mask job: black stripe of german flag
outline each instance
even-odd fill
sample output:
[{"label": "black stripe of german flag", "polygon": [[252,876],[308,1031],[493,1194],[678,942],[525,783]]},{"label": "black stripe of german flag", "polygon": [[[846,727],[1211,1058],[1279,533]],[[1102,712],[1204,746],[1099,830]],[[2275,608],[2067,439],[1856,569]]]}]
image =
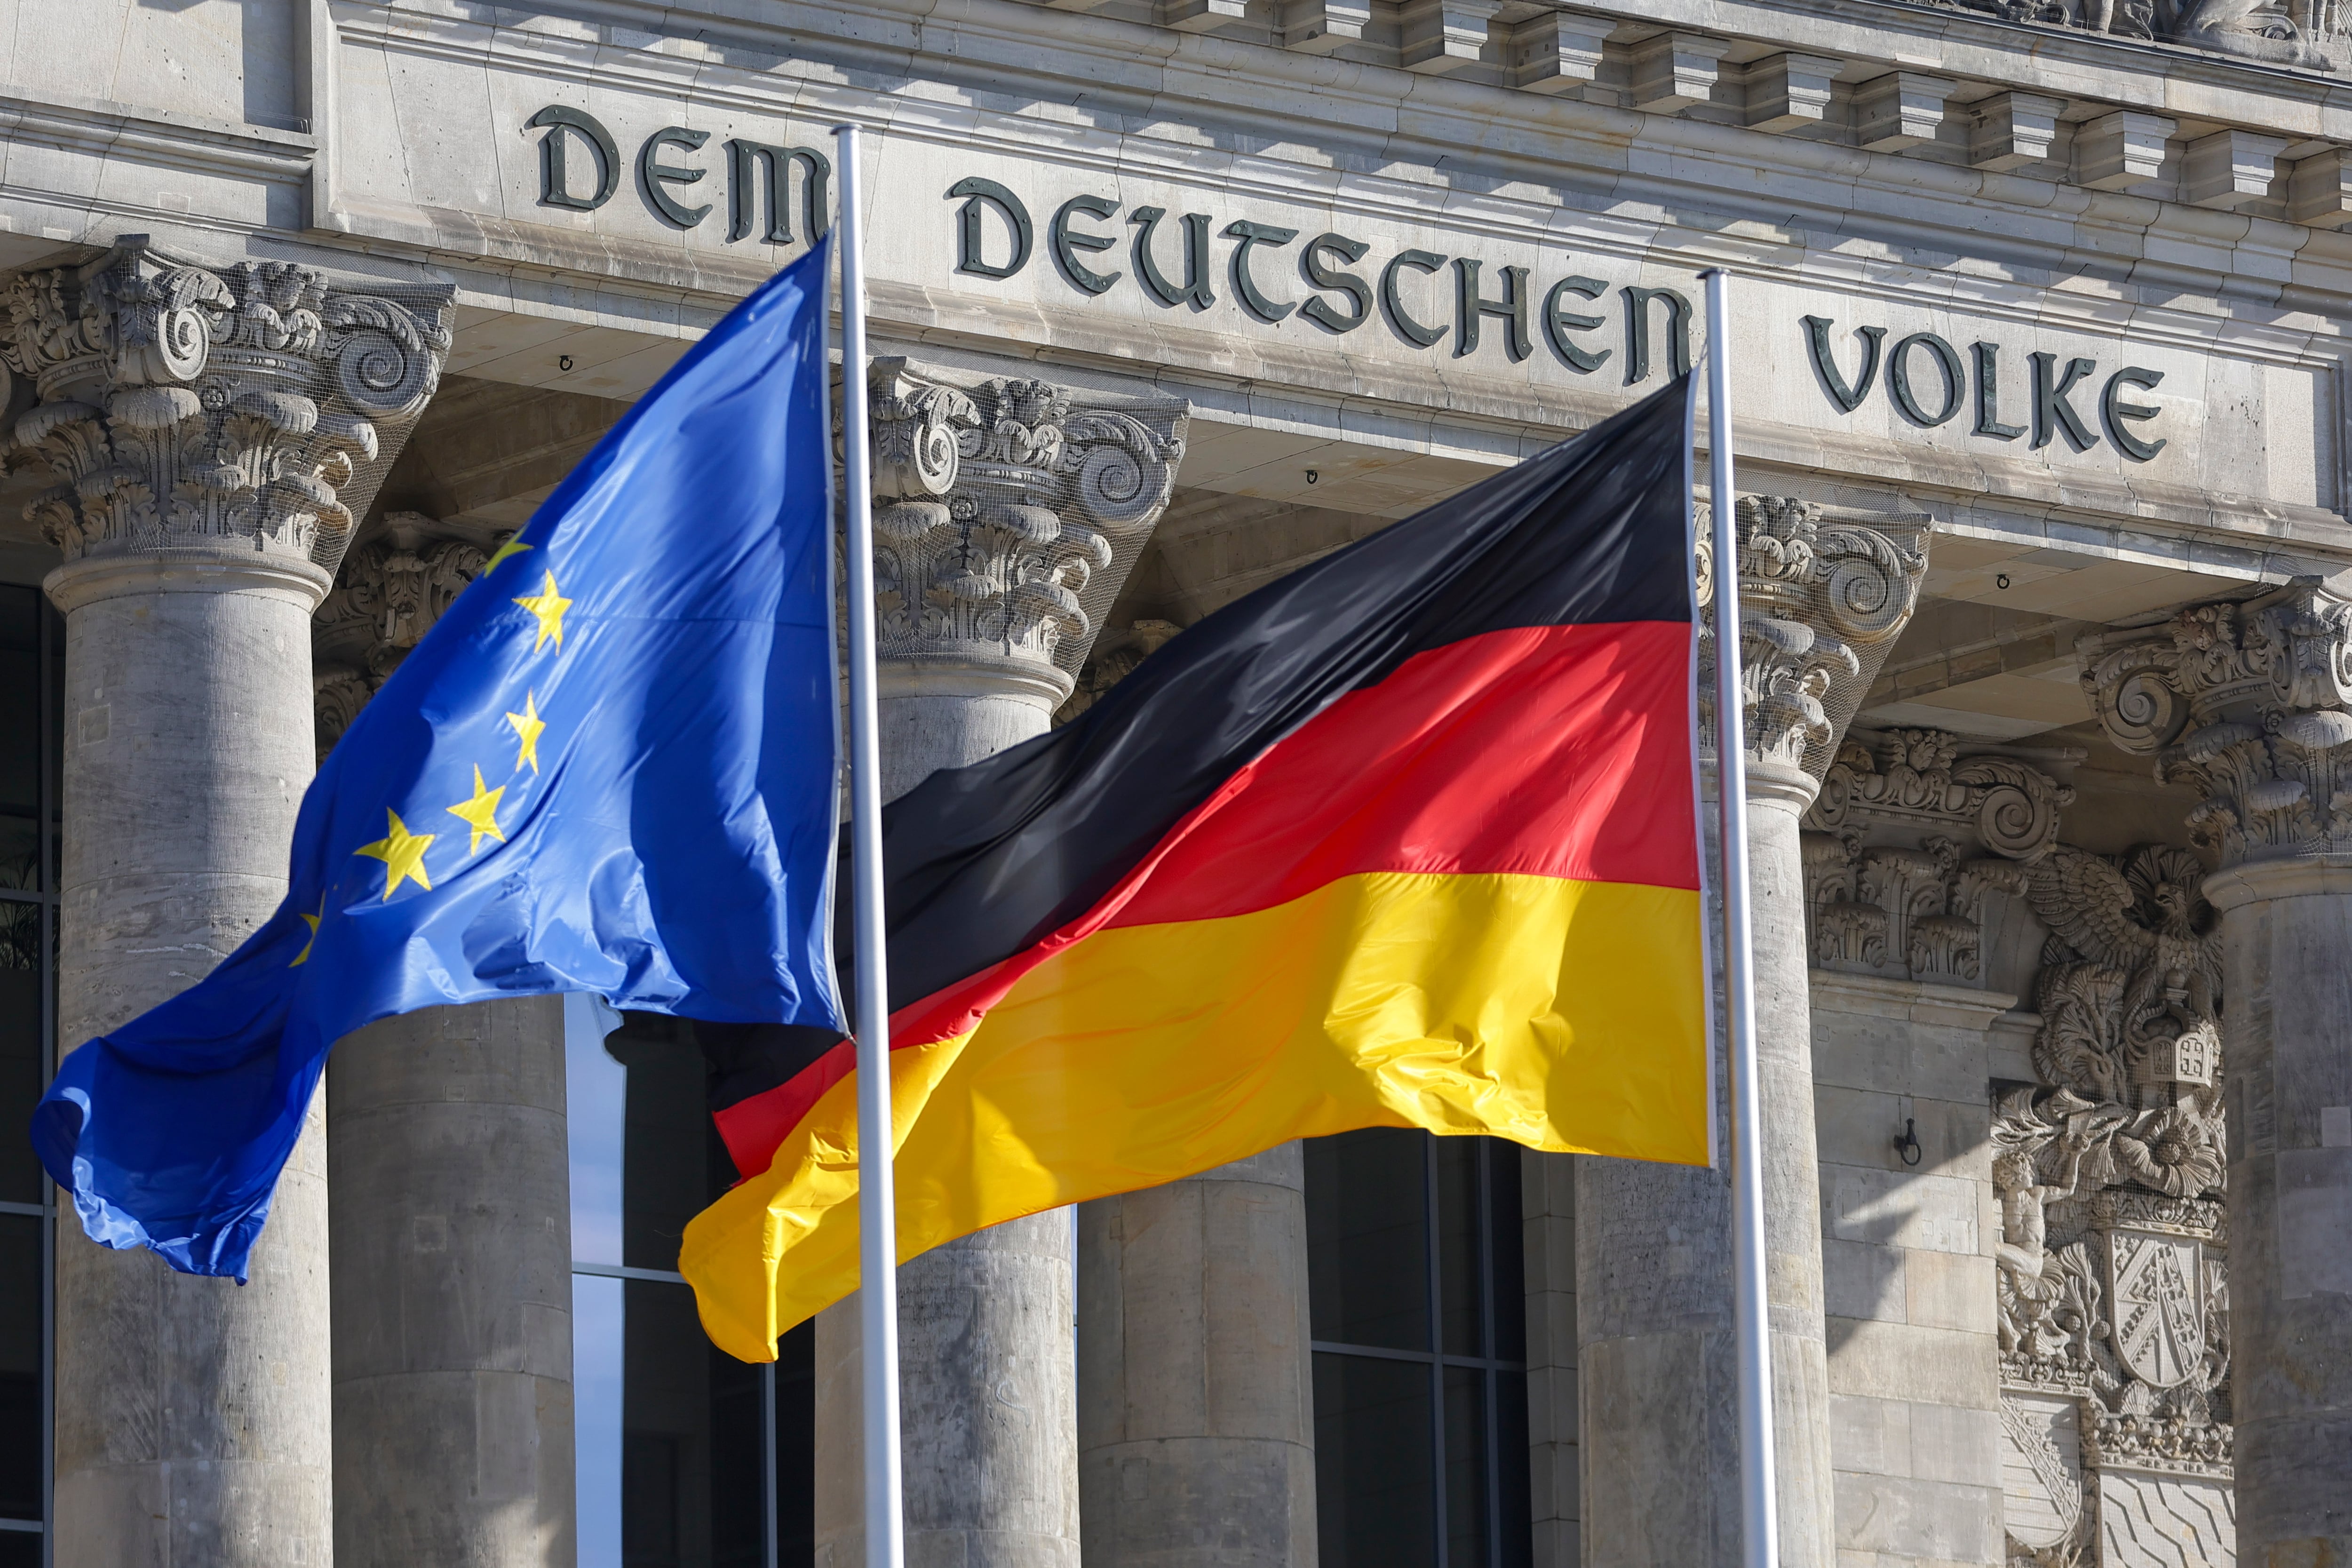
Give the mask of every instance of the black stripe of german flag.
[{"label": "black stripe of german flag", "polygon": [[[1693,769],[1685,447],[1689,387],[1681,382],[1603,425],[1228,605],[1166,645],[1072,724],[966,768],[938,772],[884,813],[900,1256],[1021,1215],[1173,1179],[1297,1138],[1379,1124],[1498,1134],[1540,1148],[1702,1163],[1708,1157]],[[745,1359],[772,1358],[774,1335],[856,1288],[853,1048],[824,1035],[703,1026],[719,1128],[747,1180],[692,1223],[681,1259],[714,1341]]]}]

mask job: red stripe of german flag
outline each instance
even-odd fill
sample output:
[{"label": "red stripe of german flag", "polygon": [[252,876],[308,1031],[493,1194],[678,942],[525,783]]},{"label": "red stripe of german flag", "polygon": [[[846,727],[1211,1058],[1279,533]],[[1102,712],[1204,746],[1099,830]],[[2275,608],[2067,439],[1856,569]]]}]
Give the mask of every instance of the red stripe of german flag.
[{"label": "red stripe of german flag", "polygon": [[[1212,1168],[1291,1139],[1381,1124],[1503,1135],[1534,1147],[1705,1163],[1708,1124],[1693,763],[1684,383],[1622,416],[1235,603],[1170,642],[1075,723],[971,767],[937,773],[885,812],[900,1258],[1003,1220]],[[682,1259],[713,1341],[744,1359],[772,1359],[775,1334],[856,1289],[857,1154],[851,1047],[781,1032],[740,1034],[715,1049],[717,1120],[746,1180],[688,1226]]]}]

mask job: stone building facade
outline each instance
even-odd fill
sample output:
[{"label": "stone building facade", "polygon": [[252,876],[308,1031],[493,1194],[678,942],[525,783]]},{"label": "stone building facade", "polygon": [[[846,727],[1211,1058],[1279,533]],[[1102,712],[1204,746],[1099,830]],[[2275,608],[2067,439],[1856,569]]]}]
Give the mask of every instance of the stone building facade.
[{"label": "stone building facade", "polygon": [[[833,220],[832,124],[865,126],[876,359],[839,375],[873,410],[887,794],[1045,731],[1217,606],[1654,392],[1704,349],[1697,273],[1732,268],[1739,558],[1743,605],[1781,1556],[1790,1568],[2315,1568],[2352,1558],[2352,533],[2345,398],[2352,247],[2352,24],[2327,0],[11,0],[0,9],[0,1109],[19,1115],[63,1049],[186,985],[276,907],[294,809],[316,761],[506,535],[702,329]],[[698,1568],[859,1563],[855,1311],[835,1309],[754,1370],[709,1351],[675,1271],[678,1227],[734,1175],[709,1136],[691,1027],[572,997],[445,1010],[380,1023],[341,1044],[243,1290],[87,1245],[20,1145],[0,1160],[0,1564]],[[910,1555],[931,1568],[1717,1568],[1738,1552],[1727,1178],[1385,1131],[1283,1148],[1186,1182],[998,1227],[903,1271]]]}]

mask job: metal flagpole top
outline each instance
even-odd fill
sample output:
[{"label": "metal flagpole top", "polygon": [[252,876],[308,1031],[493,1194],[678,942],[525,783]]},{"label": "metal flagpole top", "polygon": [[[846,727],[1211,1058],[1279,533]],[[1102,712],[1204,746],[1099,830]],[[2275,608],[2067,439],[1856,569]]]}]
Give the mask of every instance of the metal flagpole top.
[{"label": "metal flagpole top", "polygon": [[1701,275],[1706,288],[1710,519],[1716,658],[1717,745],[1724,930],[1724,973],[1729,1036],[1733,1122],[1734,1263],[1744,1568],[1778,1568],[1779,1556],[1769,1338],[1766,1309],[1765,1256],[1746,785],[1738,547],[1731,427],[1727,295],[1729,273],[1712,268]]},{"label": "metal flagpole top", "polygon": [[903,1568],[904,1557],[892,1133],[889,1089],[887,932],[883,898],[875,591],[866,366],[866,294],[862,254],[858,126],[835,126],[839,198],[836,240],[840,259],[849,658],[851,824],[859,1163],[861,1381],[865,1539],[866,1568]]}]

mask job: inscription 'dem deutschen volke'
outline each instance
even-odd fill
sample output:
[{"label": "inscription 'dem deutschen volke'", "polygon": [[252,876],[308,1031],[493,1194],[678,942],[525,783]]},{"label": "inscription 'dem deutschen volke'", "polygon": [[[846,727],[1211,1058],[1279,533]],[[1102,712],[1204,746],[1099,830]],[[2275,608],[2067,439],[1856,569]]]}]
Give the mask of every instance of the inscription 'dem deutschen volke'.
[{"label": "inscription 'dem deutschen volke'", "polygon": [[[1689,297],[1672,287],[1617,287],[1618,332],[1587,309],[1612,292],[1605,279],[1575,274],[1538,280],[1533,268],[1409,247],[1379,257],[1370,244],[1335,230],[1307,236],[1296,226],[1168,210],[1087,192],[1065,198],[1045,225],[1044,249],[1062,279],[1084,298],[1102,298],[1127,282],[1164,309],[1209,310],[1225,287],[1246,316],[1271,328],[1295,320],[1337,338],[1378,321],[1407,347],[1468,358],[1491,341],[1515,363],[1544,349],[1572,374],[1595,374],[1615,357],[1625,385],[1690,368],[1694,313]],[[1880,389],[1906,423],[1934,429],[1969,413],[1969,437],[2042,448],[2059,439],[2079,453],[2106,438],[2126,460],[2148,462],[2168,444],[2137,430],[2162,412],[2133,395],[2155,390],[2164,374],[2127,364],[2098,381],[2095,359],[2032,351],[2005,403],[2000,344],[1978,340],[1963,353],[1937,332],[1915,331],[1888,343],[1885,326],[1855,328],[1851,376],[1839,363],[1833,320],[1808,314],[1798,323],[1818,386],[1838,413],[1853,415]],[[829,227],[831,161],[820,149],[726,140],[727,242],[794,243],[793,207],[811,240]],[[586,212],[603,207],[618,190],[623,159],[611,132],[585,110],[550,104],[525,122],[540,131],[541,205]],[[972,175],[950,185],[957,273],[987,279],[1011,279],[1032,264],[1040,244],[1028,202],[1003,184]],[[636,189],[653,217],[680,231],[699,227],[714,208],[689,199],[711,170],[677,160],[699,153],[710,132],[667,125],[644,138],[634,160]],[[1220,267],[1214,240],[1232,241]],[[1110,264],[1124,238],[1126,267]]]}]

